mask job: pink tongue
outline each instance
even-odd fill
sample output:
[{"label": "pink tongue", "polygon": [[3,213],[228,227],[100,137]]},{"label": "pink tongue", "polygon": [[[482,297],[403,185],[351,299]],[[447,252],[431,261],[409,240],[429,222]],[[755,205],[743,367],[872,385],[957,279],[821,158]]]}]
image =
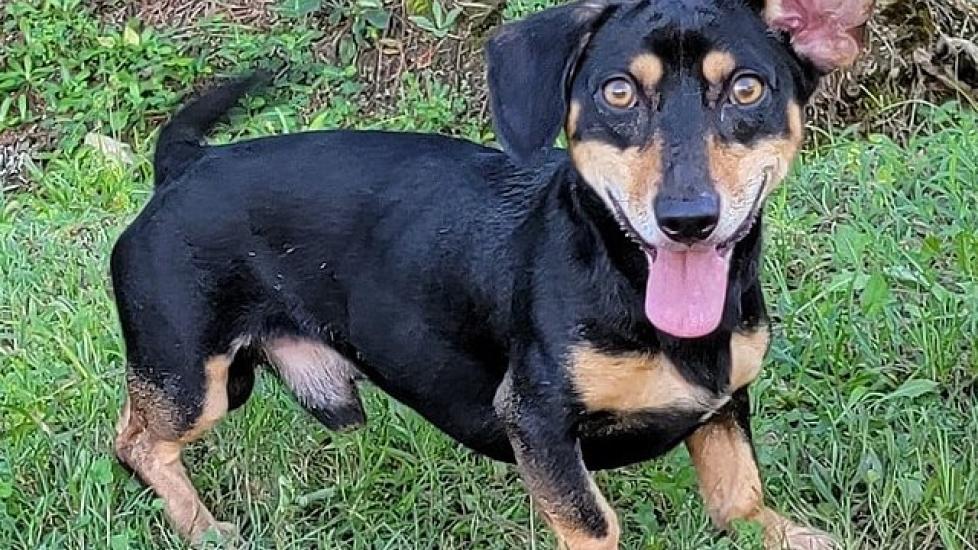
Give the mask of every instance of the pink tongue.
[{"label": "pink tongue", "polygon": [[715,250],[676,252],[659,249],[654,260],[649,256],[649,275],[646,291],[645,313],[656,328],[677,337],[692,338],[707,335],[719,327],[725,301],[731,251],[722,253]]}]

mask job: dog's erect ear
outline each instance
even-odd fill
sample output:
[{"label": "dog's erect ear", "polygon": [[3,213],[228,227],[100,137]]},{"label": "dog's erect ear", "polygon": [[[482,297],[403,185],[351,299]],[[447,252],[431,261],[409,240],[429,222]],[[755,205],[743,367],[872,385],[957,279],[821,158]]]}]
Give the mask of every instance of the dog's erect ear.
[{"label": "dog's erect ear", "polygon": [[851,65],[861,51],[862,33],[874,7],[874,0],[765,0],[764,17],[768,25],[775,29],[787,32],[790,36],[792,47],[799,56],[809,61],[823,73]]},{"label": "dog's erect ear", "polygon": [[567,109],[568,84],[577,61],[591,34],[604,18],[610,3],[600,0],[585,0],[545,10],[520,21],[505,25],[488,42],[485,47],[489,92],[496,136],[506,151],[518,162],[526,163],[543,148],[552,145],[560,131]]}]

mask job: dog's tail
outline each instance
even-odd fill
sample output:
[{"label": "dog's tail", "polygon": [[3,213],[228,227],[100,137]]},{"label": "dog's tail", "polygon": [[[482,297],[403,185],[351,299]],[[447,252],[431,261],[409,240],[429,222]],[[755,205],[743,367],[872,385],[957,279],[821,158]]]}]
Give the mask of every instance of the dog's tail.
[{"label": "dog's tail", "polygon": [[246,76],[231,80],[207,91],[199,97],[179,110],[160,132],[154,156],[154,183],[158,189],[181,174],[188,166],[199,158],[204,152],[203,140],[207,132],[237,103],[240,98],[257,86],[265,84],[270,80],[270,74],[263,71],[257,71]]}]

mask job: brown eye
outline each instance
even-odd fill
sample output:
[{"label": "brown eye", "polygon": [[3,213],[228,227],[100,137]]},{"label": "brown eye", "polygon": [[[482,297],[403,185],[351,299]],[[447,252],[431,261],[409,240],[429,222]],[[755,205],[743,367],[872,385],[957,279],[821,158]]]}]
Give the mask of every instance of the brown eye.
[{"label": "brown eye", "polygon": [[606,103],[614,108],[623,109],[628,109],[635,105],[635,92],[632,84],[626,78],[613,78],[605,83],[603,87],[603,96]]},{"label": "brown eye", "polygon": [[764,96],[765,88],[764,84],[758,77],[751,75],[746,75],[737,78],[734,82],[731,89],[731,99],[734,103],[745,106],[751,105],[756,103]]}]

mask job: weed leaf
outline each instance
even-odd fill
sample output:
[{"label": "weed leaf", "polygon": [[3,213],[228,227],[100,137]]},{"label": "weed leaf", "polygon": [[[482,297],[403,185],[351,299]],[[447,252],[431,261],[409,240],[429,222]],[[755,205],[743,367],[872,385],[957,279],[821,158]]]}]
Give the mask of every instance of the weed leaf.
[{"label": "weed leaf", "polygon": [[322,7],[323,0],[284,0],[278,8],[278,12],[283,16],[289,18],[300,18],[316,11]]},{"label": "weed leaf", "polygon": [[884,397],[884,400],[889,400],[903,398],[915,398],[933,392],[939,384],[934,381],[926,379],[911,379],[906,381],[898,388],[895,391]]}]

